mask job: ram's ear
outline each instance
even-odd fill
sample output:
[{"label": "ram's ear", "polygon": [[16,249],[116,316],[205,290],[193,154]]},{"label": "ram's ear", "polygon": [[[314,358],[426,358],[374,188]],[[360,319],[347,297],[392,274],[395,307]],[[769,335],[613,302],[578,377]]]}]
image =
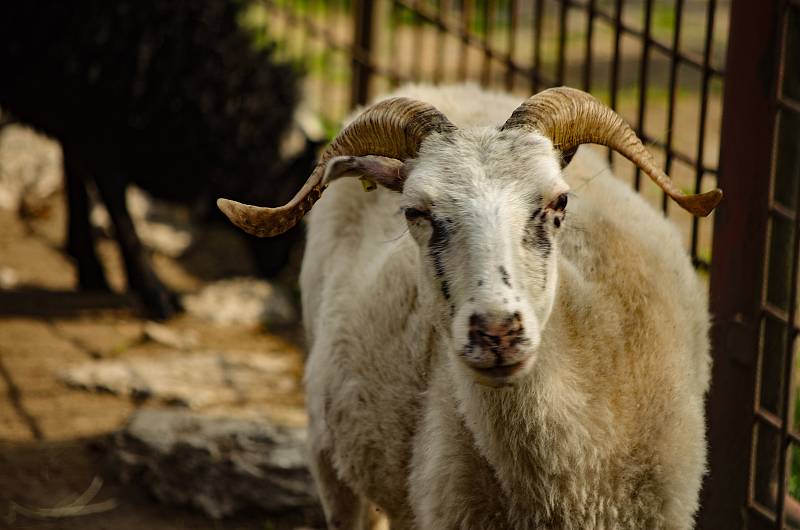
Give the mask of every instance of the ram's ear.
[{"label": "ram's ear", "polygon": [[367,156],[341,156],[332,158],[327,164],[323,180],[323,185],[327,185],[334,180],[347,176],[352,176],[365,178],[393,191],[402,192],[404,182],[407,176],[407,167],[401,160],[380,156],[369,155]]},{"label": "ram's ear", "polygon": [[569,164],[576,153],[578,148],[578,146],[561,152],[560,159],[560,163],[562,170]]}]

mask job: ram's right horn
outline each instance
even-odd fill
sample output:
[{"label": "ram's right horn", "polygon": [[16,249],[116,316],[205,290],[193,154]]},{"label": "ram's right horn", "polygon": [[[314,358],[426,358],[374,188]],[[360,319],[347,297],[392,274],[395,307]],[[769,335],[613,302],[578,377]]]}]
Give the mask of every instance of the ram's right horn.
[{"label": "ram's right horn", "polygon": [[[366,110],[336,136],[322,154],[316,167],[304,185],[286,205],[276,208],[268,208],[249,205],[226,199],[218,199],[217,204],[220,210],[236,225],[252,235],[263,237],[275,236],[287,231],[297,224],[319,198],[334,175],[329,175],[327,180],[323,179],[328,162],[335,157],[347,156],[362,157],[369,155],[402,161],[416,157],[423,140],[431,133],[446,133],[455,130],[455,126],[439,111],[431,105],[412,99],[400,97],[384,100]],[[390,162],[386,167],[393,170],[394,178],[376,181],[391,189],[400,190],[406,174]],[[372,158],[371,163],[380,159]]]}]

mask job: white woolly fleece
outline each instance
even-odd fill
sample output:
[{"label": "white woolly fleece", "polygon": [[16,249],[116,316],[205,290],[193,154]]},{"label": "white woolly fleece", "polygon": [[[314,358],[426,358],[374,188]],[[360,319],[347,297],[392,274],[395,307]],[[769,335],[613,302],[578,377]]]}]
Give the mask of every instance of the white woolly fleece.
[{"label": "white woolly fleece", "polygon": [[[709,379],[708,313],[704,293],[672,224],[612,174],[602,158],[582,147],[563,173],[550,141],[539,135],[497,130],[521,101],[516,97],[483,91],[474,86],[442,87],[410,86],[393,93],[431,102],[460,129],[450,139],[432,135],[424,143],[401,194],[382,189],[365,194],[355,178],[333,183],[309,215],[307,244],[301,277],[304,317],[311,350],[306,372],[312,466],[331,528],[365,528],[369,504],[381,507],[394,529],[581,529],[692,529],[706,457],[703,402]],[[519,311],[528,341],[524,371],[508,385],[485,386],[462,359],[471,313]],[[569,201],[562,218],[546,205],[569,188]],[[402,208],[427,209],[435,221],[405,220]]]}]

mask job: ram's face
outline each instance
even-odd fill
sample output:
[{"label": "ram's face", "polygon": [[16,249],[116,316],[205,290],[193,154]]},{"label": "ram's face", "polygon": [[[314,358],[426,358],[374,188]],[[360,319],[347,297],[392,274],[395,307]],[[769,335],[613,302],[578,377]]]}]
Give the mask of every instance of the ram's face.
[{"label": "ram's face", "polygon": [[417,159],[411,164],[408,178],[403,189],[403,209],[411,234],[419,245],[426,277],[435,291],[442,318],[448,323],[455,355],[479,382],[494,385],[509,383],[528,370],[535,360],[541,333],[552,307],[556,282],[555,253],[559,230],[564,220],[568,186],[562,181],[558,157],[549,140],[537,134],[517,131],[502,132],[492,129],[460,131],[448,137],[431,137],[424,144]]}]

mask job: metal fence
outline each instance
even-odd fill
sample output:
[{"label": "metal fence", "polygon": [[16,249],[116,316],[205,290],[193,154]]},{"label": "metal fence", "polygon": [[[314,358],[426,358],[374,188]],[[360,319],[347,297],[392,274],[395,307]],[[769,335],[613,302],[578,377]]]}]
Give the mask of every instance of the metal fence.
[{"label": "metal fence", "polygon": [[795,367],[798,360],[798,252],[800,248],[800,1],[733,2],[728,73],[731,82],[726,84],[721,159],[720,185],[726,190],[726,204],[718,210],[714,235],[714,260],[711,277],[711,307],[716,321],[713,332],[714,355],[713,388],[709,402],[710,472],[704,495],[703,528],[743,528],[742,519],[747,528],[800,528],[800,409]]},{"label": "metal fence", "polygon": [[698,526],[708,530],[751,528],[800,528],[800,409],[794,372],[800,317],[797,310],[800,242],[800,0],[261,0],[248,14],[248,24],[266,29],[280,44],[280,53],[303,65],[307,72],[306,99],[334,133],[338,121],[354,106],[405,81],[446,82],[471,81],[526,96],[549,86],[564,84],[583,88],[617,110],[648,144],[667,173],[687,192],[705,191],[719,185],[727,196],[713,218],[696,219],[669,205],[665,196],[628,162],[610,152],[616,175],[627,180],[680,227],[692,258],[702,275],[710,272],[710,299],[715,321],[712,332],[714,363],[712,389],[708,403],[710,472],[703,491]]},{"label": "metal fence", "polygon": [[[651,148],[667,172],[687,191],[706,191],[716,186],[722,101],[722,86],[730,0],[637,0],[264,0],[251,15],[254,22],[267,20],[270,33],[281,45],[280,52],[302,64],[307,71],[306,98],[332,129],[352,107],[403,82],[420,81],[436,83],[470,81],[519,94],[522,98],[549,86],[566,84],[587,90],[622,114]],[[663,194],[623,157],[610,154],[616,174],[626,178],[654,204],[663,209],[681,228],[694,263],[705,272],[710,266],[712,219],[696,219],[670,205]]]}]

